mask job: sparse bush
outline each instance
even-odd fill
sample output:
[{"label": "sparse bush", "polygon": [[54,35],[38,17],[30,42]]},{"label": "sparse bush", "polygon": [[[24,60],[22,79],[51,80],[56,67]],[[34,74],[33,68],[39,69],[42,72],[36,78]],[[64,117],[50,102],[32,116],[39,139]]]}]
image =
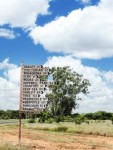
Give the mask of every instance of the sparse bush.
[{"label": "sparse bush", "polygon": [[61,116],[56,116],[55,118],[55,122],[58,123],[62,121],[63,119],[63,117]]},{"label": "sparse bush", "polygon": [[79,126],[82,122],[80,118],[81,117],[76,117],[74,120],[75,124],[79,124]]},{"label": "sparse bush", "polygon": [[40,123],[44,123],[45,122],[45,118],[41,118],[43,117],[39,118],[38,122]]},{"label": "sparse bush", "polygon": [[113,117],[112,115],[111,119],[112,125],[113,123]]},{"label": "sparse bush", "polygon": [[49,118],[49,119],[44,122],[47,123],[53,123],[54,121],[54,119],[53,118]]},{"label": "sparse bush", "polygon": [[95,122],[100,123],[101,123],[101,120],[98,120]]},{"label": "sparse bush", "polygon": [[89,120],[85,119],[84,123],[85,122],[87,124],[89,124]]},{"label": "sparse bush", "polygon": [[55,131],[60,132],[66,132],[68,129],[68,127],[57,127],[55,130]]},{"label": "sparse bush", "polygon": [[73,118],[70,116],[65,116],[64,119],[64,121],[69,122],[73,122]]},{"label": "sparse bush", "polygon": [[53,117],[49,111],[46,110],[40,114],[39,121],[41,123],[43,123],[49,119]]},{"label": "sparse bush", "polygon": [[74,119],[75,124],[80,124],[84,122],[85,122],[86,119],[84,115],[80,115]]},{"label": "sparse bush", "polygon": [[35,119],[32,118],[28,120],[28,123],[35,123],[36,122]]},{"label": "sparse bush", "polygon": [[4,145],[0,145],[0,150],[27,150],[27,149],[21,146],[21,148],[17,146],[13,146],[8,144],[2,144]]},{"label": "sparse bush", "polygon": [[7,120],[10,118],[8,116],[4,116],[4,119]]}]

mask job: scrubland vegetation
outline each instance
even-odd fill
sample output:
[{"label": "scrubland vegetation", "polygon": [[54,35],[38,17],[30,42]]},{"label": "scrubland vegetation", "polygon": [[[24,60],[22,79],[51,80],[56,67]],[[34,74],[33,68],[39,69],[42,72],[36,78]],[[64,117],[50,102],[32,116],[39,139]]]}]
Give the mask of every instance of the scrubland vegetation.
[{"label": "scrubland vegetation", "polygon": [[28,150],[26,148],[22,147],[21,148],[18,146],[13,146],[9,144],[4,144],[0,145],[0,150]]},{"label": "scrubland vegetation", "polygon": [[[85,122],[80,123],[82,124],[77,124],[74,122],[61,122],[55,123],[57,122],[47,123],[41,123],[37,122],[40,120],[36,119],[35,122],[36,123],[28,123],[28,120],[26,120],[26,122],[22,124],[22,139],[24,144],[22,144],[22,147],[19,147],[17,143],[17,145],[11,145],[11,142],[9,143],[0,144],[0,150],[32,150],[34,146],[34,144],[29,144],[25,145],[24,137],[25,138],[26,138],[32,142],[32,140],[37,140],[37,142],[41,140],[42,141],[49,143],[55,143],[59,145],[65,149],[72,150],[72,148],[74,149],[72,145],[75,144],[75,147],[78,143],[81,145],[85,146],[85,147],[81,149],[87,149],[87,150],[91,149],[95,149],[100,150],[99,147],[105,148],[109,150],[109,149],[112,150],[113,148],[113,142],[109,143],[109,138],[112,138],[113,136],[113,126],[111,121],[109,120],[90,120],[89,123]],[[4,135],[3,136],[8,133],[8,137],[10,135],[15,137],[14,139],[18,138],[18,125],[1,125],[0,128],[0,134]],[[42,149],[46,149],[45,150],[47,149],[43,147],[41,148],[40,146],[40,150]],[[62,149],[58,147],[57,150]],[[68,146],[66,147],[67,146],[63,146],[67,144]],[[108,137],[108,142],[107,140]],[[104,140],[99,140],[102,139]]]},{"label": "scrubland vegetation", "polygon": [[[53,131],[56,132],[63,132],[75,134],[75,133],[84,134],[96,135],[107,136],[113,136],[113,113],[110,113],[102,111],[99,111],[94,113],[80,114],[75,114],[68,116],[61,116],[53,117],[47,112],[43,112],[43,113],[39,115],[33,114],[28,114],[28,119],[25,119],[25,116],[23,116],[23,119],[25,123],[23,124],[23,128],[27,128],[35,130]],[[9,111],[0,111],[0,116],[2,120],[0,120],[0,122],[5,121],[9,121],[11,120],[7,119],[10,118],[15,121],[18,121],[14,118],[18,118],[18,111],[8,110]]]},{"label": "scrubland vegetation", "polygon": [[[61,132],[65,132],[75,134],[73,133],[86,134],[91,134],[105,136],[113,136],[113,113],[103,112],[105,111],[99,111],[94,113],[80,114],[73,114],[69,116],[58,116],[54,117],[49,113],[45,111],[39,115],[40,114],[29,114],[27,115],[28,119],[25,119],[25,115],[22,116],[25,123],[23,125],[24,128],[28,128],[38,130]],[[18,118],[18,111],[9,110],[7,111],[0,111],[0,118],[1,118],[0,122],[11,121],[17,121],[15,118],[19,119]],[[11,119],[13,120],[9,120],[9,118]]]},{"label": "scrubland vegetation", "polygon": [[74,122],[64,122],[54,123],[56,122],[50,123],[36,123],[30,124],[28,123],[24,124],[24,128],[27,128],[35,130],[51,131],[58,132],[64,132],[74,134],[85,134],[96,135],[105,136],[109,137],[107,136],[112,136],[113,138],[113,126],[111,121],[109,120],[104,121],[102,120],[91,120],[87,123],[88,122],[82,122],[81,124],[77,124]]}]

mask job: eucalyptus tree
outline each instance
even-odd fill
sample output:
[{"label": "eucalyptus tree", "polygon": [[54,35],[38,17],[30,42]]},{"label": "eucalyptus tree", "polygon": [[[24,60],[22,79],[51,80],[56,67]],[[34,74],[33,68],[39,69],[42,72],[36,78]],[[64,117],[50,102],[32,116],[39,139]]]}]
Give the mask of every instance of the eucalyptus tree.
[{"label": "eucalyptus tree", "polygon": [[70,67],[61,67],[63,68],[57,67],[58,68],[53,67],[50,72],[52,76],[53,80],[53,84],[51,84],[49,85],[49,89],[50,93],[46,95],[48,98],[48,107],[53,115],[53,116],[66,115],[70,115],[72,111],[72,109],[74,109],[76,108],[78,103],[77,102],[78,100],[82,100],[81,99],[79,96],[80,93],[87,94],[88,92],[88,86],[90,86],[90,84],[88,80],[83,78],[83,75],[79,74],[71,69]]}]

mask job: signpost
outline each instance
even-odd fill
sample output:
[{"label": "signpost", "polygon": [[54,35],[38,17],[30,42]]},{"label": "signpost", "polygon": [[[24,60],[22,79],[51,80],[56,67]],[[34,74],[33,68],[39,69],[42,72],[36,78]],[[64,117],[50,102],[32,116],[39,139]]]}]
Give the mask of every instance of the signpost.
[{"label": "signpost", "polygon": [[48,86],[48,79],[49,71],[49,67],[44,67],[41,65],[26,65],[22,64],[21,67],[21,71],[20,88],[20,99],[19,116],[19,145],[21,145],[21,116],[22,112],[38,112],[42,111],[46,108],[48,100],[45,95],[46,95],[46,90]]}]

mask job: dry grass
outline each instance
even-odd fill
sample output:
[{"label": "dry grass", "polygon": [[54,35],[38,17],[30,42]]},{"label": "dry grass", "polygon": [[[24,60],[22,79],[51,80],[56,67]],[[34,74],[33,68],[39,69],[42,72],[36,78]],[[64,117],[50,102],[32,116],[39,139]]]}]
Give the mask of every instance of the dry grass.
[{"label": "dry grass", "polygon": [[[48,144],[49,142],[49,145],[53,144],[58,150],[60,149],[67,150],[80,149],[76,147],[82,146],[81,147],[81,149],[85,149],[90,150],[88,149],[105,150],[113,150],[113,137],[112,139],[113,133],[113,126],[110,121],[102,122],[104,121],[98,122],[100,121],[94,122],[92,121],[89,125],[85,123],[84,123],[80,125],[76,125],[75,123],[63,122],[56,124],[58,123],[48,124],[41,123],[27,124],[29,123],[24,124],[22,128],[23,132],[22,135],[23,139],[28,140],[27,143],[31,142],[31,144],[27,145],[25,145],[20,149],[17,145],[15,146],[11,146],[11,142],[9,146],[9,144],[4,144],[0,146],[0,150],[32,150],[32,148],[33,146],[40,147],[38,148],[47,150],[43,144]],[[2,136],[7,138],[7,135],[14,138],[18,136],[18,126],[16,125],[0,125],[0,141],[2,140]],[[38,143],[39,145],[37,146],[36,143],[38,141],[42,142],[43,147],[41,147],[40,143]],[[35,143],[33,144],[32,142],[33,142]]]},{"label": "dry grass", "polygon": [[22,146],[22,147],[17,146],[13,146],[7,143],[5,144],[0,144],[0,150],[26,150],[28,149]]},{"label": "dry grass", "polygon": [[77,125],[74,123],[69,123],[69,122],[67,123],[65,122],[49,124],[42,123],[28,124],[24,124],[25,129],[26,128],[38,130],[54,131],[60,132],[63,131],[61,132],[73,133],[71,134],[75,133],[80,134],[85,134],[105,136],[111,136],[112,138],[113,134],[113,126],[111,122],[109,121],[102,122],[104,121],[98,122],[93,122],[93,121],[89,123],[89,125],[85,123],[80,124],[82,125]]}]

